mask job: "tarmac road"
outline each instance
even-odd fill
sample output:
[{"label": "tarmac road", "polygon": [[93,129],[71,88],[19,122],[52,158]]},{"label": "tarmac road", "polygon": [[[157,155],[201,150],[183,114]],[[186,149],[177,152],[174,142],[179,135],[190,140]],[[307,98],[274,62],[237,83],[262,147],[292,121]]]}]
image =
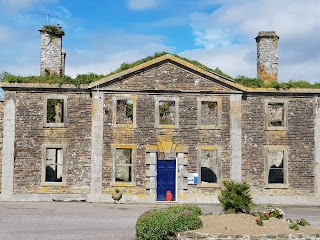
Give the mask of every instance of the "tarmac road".
[{"label": "tarmac road", "polygon": [[[135,224],[138,217],[144,212],[152,208],[162,208],[167,206],[163,204],[154,205],[134,204],[120,204],[98,203],[72,202],[0,202],[0,239],[11,240],[50,240],[52,239],[57,240],[61,239],[70,240],[93,239],[122,240],[135,239]],[[284,207],[285,214],[285,218],[297,219],[295,218],[305,218],[313,224],[320,227],[320,208]],[[204,213],[216,213],[221,212],[221,208],[216,205],[200,205]]]}]

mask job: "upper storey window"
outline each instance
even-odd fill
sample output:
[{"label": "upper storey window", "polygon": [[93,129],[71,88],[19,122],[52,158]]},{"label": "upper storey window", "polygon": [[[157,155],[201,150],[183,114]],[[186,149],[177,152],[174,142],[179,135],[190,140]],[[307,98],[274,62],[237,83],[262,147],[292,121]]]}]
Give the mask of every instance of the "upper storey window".
[{"label": "upper storey window", "polygon": [[113,100],[113,126],[116,127],[124,127],[135,128],[136,126],[136,98],[132,96],[123,96],[119,97],[115,97]]},{"label": "upper storey window", "polygon": [[267,130],[286,130],[287,126],[287,102],[279,100],[269,100],[267,101],[266,102],[266,121],[265,125]]},{"label": "upper storey window", "polygon": [[220,98],[201,98],[199,99],[198,100],[198,128],[203,129],[219,129],[221,125],[221,110],[222,106]]},{"label": "upper storey window", "polygon": [[47,127],[65,127],[66,123],[67,105],[67,97],[65,96],[49,96],[45,98],[44,115],[44,126]]},{"label": "upper storey window", "polygon": [[155,118],[155,124],[157,128],[178,128],[179,126],[178,110],[179,108],[179,99],[177,98],[163,97],[165,98],[156,98]]}]

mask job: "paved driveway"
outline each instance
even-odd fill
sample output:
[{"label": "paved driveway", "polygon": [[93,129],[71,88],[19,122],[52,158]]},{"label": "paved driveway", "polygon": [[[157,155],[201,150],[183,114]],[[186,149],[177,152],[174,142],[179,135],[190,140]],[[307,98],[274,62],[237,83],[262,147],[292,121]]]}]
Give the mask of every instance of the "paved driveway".
[{"label": "paved driveway", "polygon": [[[55,202],[0,202],[0,239],[11,240],[15,239],[31,240],[62,239],[66,240],[97,239],[117,240],[126,239],[135,239],[135,224],[139,215],[152,208],[162,208],[166,205],[120,204],[90,203],[69,202],[71,203]],[[315,225],[320,226],[320,208],[285,208],[286,218],[305,218]],[[202,205],[203,212],[208,212],[217,213],[221,211],[220,207],[209,205]]]}]

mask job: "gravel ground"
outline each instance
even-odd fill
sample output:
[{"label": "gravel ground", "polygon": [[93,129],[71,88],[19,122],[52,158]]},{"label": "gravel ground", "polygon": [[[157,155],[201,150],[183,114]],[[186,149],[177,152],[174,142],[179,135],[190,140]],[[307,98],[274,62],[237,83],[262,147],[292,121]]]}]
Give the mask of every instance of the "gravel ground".
[{"label": "gravel ground", "polygon": [[320,233],[320,228],[313,226],[308,226],[300,227],[299,230],[295,230],[289,229],[289,224],[285,220],[272,218],[268,220],[263,221],[263,226],[257,225],[255,219],[257,218],[248,214],[222,214],[220,215],[211,215],[201,216],[204,225],[205,226],[201,229],[196,230],[196,232],[211,233],[230,234],[242,234],[254,236],[262,235],[266,234],[289,233]]}]

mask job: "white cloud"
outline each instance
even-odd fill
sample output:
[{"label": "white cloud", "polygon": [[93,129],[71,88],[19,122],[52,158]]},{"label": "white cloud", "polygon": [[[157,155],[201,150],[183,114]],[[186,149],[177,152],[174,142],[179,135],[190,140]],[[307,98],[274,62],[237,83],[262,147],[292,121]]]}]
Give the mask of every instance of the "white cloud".
[{"label": "white cloud", "polygon": [[[245,52],[256,51],[254,39],[260,31],[274,30],[280,36],[279,45],[279,79],[282,81],[287,81],[291,79],[307,79],[312,82],[316,81],[320,82],[320,68],[315,66],[319,63],[320,53],[317,51],[320,38],[320,18],[318,17],[320,10],[320,1],[316,0],[268,0],[270,1],[260,0],[253,1],[245,0],[234,1],[230,0],[216,0],[212,2],[220,5],[218,9],[210,13],[197,12],[190,14],[189,18],[195,39],[195,45],[200,46],[204,50],[196,50],[194,55],[191,50],[188,54],[196,56],[199,61],[206,60],[210,53],[218,54],[220,60],[222,65],[217,64],[227,73],[233,74],[238,71],[236,75],[241,75],[247,72],[246,69],[249,63],[252,67],[252,72],[256,71],[255,59],[255,55],[251,54],[251,59],[243,59],[244,56],[236,52],[229,51],[234,46],[240,46]],[[225,64],[226,59],[232,59],[232,56],[239,59],[236,64],[234,61]],[[217,59],[215,54],[211,59]],[[253,75],[249,73],[245,75]]]},{"label": "white cloud", "polygon": [[192,60],[196,60],[200,62],[213,69],[218,68],[224,72],[232,77],[235,77],[239,75],[242,75],[250,77],[255,77],[256,73],[256,66],[253,54],[255,49],[251,49],[247,47],[243,46],[230,46],[223,48],[201,49],[185,51],[178,54],[182,56]]},{"label": "white cloud", "polygon": [[73,76],[82,73],[94,72],[100,74],[106,74],[117,69],[122,62],[132,62],[153,54],[157,51],[163,51],[174,52],[176,48],[163,45],[164,37],[159,35],[150,35],[128,34],[120,31],[108,29],[110,30],[101,31],[100,34],[95,35],[90,38],[86,49],[72,48],[74,49],[66,49],[67,53],[66,68],[66,74]]},{"label": "white cloud", "polygon": [[128,5],[128,7],[129,9],[138,11],[150,9],[154,8],[158,6],[160,2],[160,0],[129,0]]}]

